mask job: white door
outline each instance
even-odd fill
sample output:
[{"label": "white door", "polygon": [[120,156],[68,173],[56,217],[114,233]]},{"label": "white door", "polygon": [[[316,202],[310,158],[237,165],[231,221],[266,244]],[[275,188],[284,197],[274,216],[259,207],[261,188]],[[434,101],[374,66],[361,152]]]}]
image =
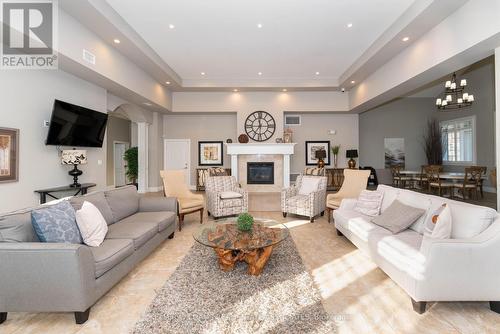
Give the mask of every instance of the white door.
[{"label": "white door", "polygon": [[123,157],[125,152],[129,147],[129,143],[121,142],[114,142],[114,181],[115,187],[122,186],[127,183],[126,170],[126,163]]},{"label": "white door", "polygon": [[185,169],[186,171],[185,175],[186,177],[185,181],[188,186],[190,186],[190,139],[164,139],[164,170],[174,170]]}]

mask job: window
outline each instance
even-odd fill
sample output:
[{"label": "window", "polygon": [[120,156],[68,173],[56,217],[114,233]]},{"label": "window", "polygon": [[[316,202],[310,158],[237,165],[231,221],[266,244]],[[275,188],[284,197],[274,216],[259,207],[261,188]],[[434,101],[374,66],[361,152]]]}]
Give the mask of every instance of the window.
[{"label": "window", "polygon": [[470,164],[475,163],[476,152],[475,151],[475,116],[440,122],[443,139],[443,162],[453,164],[460,164],[458,163]]}]

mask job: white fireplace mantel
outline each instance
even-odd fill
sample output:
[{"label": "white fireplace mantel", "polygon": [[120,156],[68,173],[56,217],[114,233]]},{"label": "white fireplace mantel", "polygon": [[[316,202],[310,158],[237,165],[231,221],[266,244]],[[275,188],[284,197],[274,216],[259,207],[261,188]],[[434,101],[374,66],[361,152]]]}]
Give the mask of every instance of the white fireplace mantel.
[{"label": "white fireplace mantel", "polygon": [[226,143],[227,151],[226,151],[231,157],[231,173],[238,181],[238,155],[283,155],[283,186],[286,188],[290,186],[290,155],[294,154],[294,147],[297,143],[248,143],[244,144],[238,143]]}]

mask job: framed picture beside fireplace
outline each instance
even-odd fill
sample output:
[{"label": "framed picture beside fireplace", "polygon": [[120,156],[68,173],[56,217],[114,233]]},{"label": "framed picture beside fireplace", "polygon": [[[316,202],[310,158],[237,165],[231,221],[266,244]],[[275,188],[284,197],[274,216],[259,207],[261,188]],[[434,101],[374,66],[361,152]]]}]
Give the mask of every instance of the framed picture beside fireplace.
[{"label": "framed picture beside fireplace", "polygon": [[325,165],[330,165],[330,141],[305,141],[305,153],[306,165],[310,166],[311,165],[318,165],[318,160],[316,157],[316,151],[322,150],[326,150],[326,157],[322,160],[324,160]]},{"label": "framed picture beside fireplace", "polygon": [[198,150],[199,166],[223,166],[223,141],[198,141]]},{"label": "framed picture beside fireplace", "polygon": [[19,161],[19,129],[3,128],[0,127],[0,183],[5,182],[14,182],[18,181]]}]

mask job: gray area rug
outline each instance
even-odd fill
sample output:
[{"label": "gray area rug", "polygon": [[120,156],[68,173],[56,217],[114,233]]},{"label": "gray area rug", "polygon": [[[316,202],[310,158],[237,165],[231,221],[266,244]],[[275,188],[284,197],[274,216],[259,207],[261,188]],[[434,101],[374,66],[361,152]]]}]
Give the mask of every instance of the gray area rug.
[{"label": "gray area rug", "polygon": [[246,274],[247,267],[246,263],[238,263],[232,272],[224,272],[219,269],[216,255],[212,249],[196,243],[192,248],[155,298],[144,316],[135,326],[134,333],[138,334],[151,333],[236,333],[240,334],[253,333],[335,333],[335,319],[327,315],[320,301],[320,296],[298,253],[294,241],[290,237],[276,247],[262,274],[256,277]]}]

